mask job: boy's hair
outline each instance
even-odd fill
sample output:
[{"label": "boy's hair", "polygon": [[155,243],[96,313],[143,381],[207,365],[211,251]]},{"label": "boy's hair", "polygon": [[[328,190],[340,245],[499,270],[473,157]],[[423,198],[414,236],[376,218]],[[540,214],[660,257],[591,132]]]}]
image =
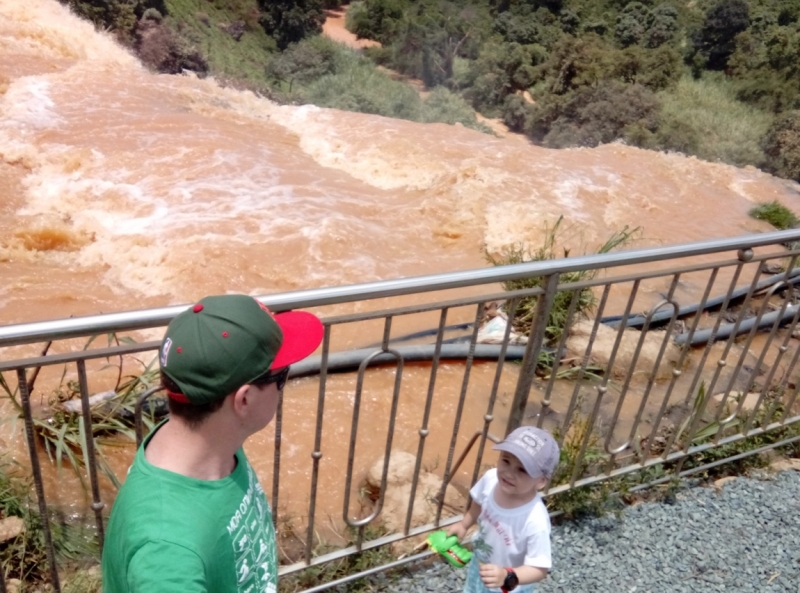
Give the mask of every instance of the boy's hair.
[{"label": "boy's hair", "polygon": [[517,458],[530,476],[535,478],[542,476],[550,479],[558,464],[560,453],[559,447],[552,435],[541,428],[524,426],[514,430],[500,443],[494,446],[494,450],[504,451],[511,454]]},{"label": "boy's hair", "polygon": [[[221,408],[226,398],[219,398],[204,404],[195,404],[182,402],[178,401],[172,397],[168,397],[168,404],[170,415],[177,417],[184,421],[191,428],[196,428],[202,424],[206,419]],[[180,389],[177,384],[162,372],[161,377],[162,384],[167,391],[174,393],[180,393]]]}]

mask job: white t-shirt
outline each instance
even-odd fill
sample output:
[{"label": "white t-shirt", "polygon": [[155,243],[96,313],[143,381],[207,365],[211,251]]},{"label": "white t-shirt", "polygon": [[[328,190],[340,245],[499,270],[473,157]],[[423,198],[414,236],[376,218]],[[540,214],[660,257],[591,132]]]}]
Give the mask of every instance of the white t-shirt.
[{"label": "white t-shirt", "polygon": [[497,470],[492,468],[474,485],[470,492],[472,499],[481,506],[481,512],[477,520],[478,530],[472,539],[474,553],[481,563],[489,563],[508,568],[518,567],[524,565],[547,569],[552,567],[550,533],[551,527],[548,512],[539,494],[530,502],[518,507],[509,509],[500,507],[494,500],[494,490],[498,483]]}]

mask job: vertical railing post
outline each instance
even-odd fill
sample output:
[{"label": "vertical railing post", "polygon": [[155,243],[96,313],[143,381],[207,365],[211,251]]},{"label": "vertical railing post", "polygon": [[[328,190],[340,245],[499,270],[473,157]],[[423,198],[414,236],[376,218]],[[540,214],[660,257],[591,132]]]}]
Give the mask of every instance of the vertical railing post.
[{"label": "vertical railing post", "polygon": [[28,385],[24,369],[18,369],[17,372],[20,400],[23,408],[25,429],[31,462],[32,471],[44,538],[52,587],[55,593],[60,593],[61,590],[50,526],[50,522],[45,498],[43,482],[38,456],[31,409]]},{"label": "vertical railing post", "polygon": [[91,507],[95,514],[99,547],[101,555],[104,545],[104,528],[102,512],[105,505],[100,496],[93,429],[91,410],[89,401],[88,388],[85,360],[78,360],[77,365],[81,397],[82,415],[84,427],[86,458],[86,464],[90,480],[92,495],[92,503]]},{"label": "vertical railing post", "polygon": [[524,415],[525,409],[534,378],[541,348],[543,344],[549,315],[556,294],[559,277],[559,273],[554,273],[546,277],[544,284],[544,293],[538,298],[534,317],[518,379],[507,425],[505,435],[521,425]]}]

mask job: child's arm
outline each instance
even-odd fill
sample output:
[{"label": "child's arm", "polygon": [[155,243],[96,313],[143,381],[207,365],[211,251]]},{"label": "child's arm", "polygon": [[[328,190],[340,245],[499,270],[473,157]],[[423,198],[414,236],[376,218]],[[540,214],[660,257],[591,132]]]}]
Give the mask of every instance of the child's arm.
[{"label": "child's arm", "polygon": [[446,531],[448,536],[455,534],[461,542],[465,536],[467,531],[477,520],[482,510],[481,506],[473,500],[468,510],[464,515],[461,521],[453,524],[448,527]]},{"label": "child's arm", "polygon": [[[479,571],[481,579],[487,588],[501,588],[508,573],[506,568],[491,564],[481,564]],[[548,569],[525,565],[518,567],[512,567],[518,578],[520,585],[524,585],[538,582],[544,579],[548,573]]]}]

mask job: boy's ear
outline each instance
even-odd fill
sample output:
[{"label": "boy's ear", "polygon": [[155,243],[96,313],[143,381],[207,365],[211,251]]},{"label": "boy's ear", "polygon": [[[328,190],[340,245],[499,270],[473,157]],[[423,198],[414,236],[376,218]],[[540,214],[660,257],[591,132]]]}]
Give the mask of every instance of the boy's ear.
[{"label": "boy's ear", "polygon": [[251,395],[250,391],[251,385],[243,385],[232,394],[232,405],[234,413],[238,416],[245,417],[248,413],[248,408],[249,398]]},{"label": "boy's ear", "polygon": [[537,491],[540,491],[544,489],[547,485],[549,481],[549,478],[545,476],[541,476],[535,479],[535,486]]}]

